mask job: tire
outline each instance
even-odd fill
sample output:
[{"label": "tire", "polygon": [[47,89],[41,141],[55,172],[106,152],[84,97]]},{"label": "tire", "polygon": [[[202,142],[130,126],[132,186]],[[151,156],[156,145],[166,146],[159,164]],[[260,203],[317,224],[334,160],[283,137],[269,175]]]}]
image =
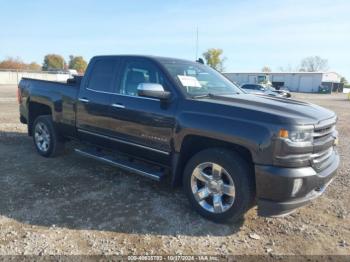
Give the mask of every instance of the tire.
[{"label": "tire", "polygon": [[33,124],[32,130],[34,146],[39,154],[44,157],[52,157],[56,156],[60,154],[64,151],[64,143],[62,137],[58,133],[54,126],[51,115],[43,115],[45,116],[40,116],[36,118]]},{"label": "tire", "polygon": [[[246,211],[250,209],[255,199],[255,190],[253,173],[247,162],[239,156],[236,152],[225,149],[217,148],[203,150],[195,155],[187,162],[183,176],[183,182],[184,190],[192,207],[202,216],[217,223],[230,222],[235,222],[241,219]],[[221,173],[213,183],[212,181],[215,175]],[[203,171],[206,175],[202,176],[198,174],[204,174],[198,171]],[[211,169],[212,175],[209,175]]]}]

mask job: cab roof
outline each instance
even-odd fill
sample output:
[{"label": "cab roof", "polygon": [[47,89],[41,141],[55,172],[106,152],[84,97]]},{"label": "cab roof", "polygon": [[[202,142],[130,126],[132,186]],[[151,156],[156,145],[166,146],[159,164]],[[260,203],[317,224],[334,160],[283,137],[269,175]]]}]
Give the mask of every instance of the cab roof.
[{"label": "cab roof", "polygon": [[119,57],[128,58],[141,58],[154,60],[162,63],[166,62],[167,63],[180,63],[178,62],[185,63],[197,63],[194,61],[192,61],[184,59],[174,58],[157,56],[149,55],[97,55],[99,56],[94,56],[93,59],[102,58],[111,58],[115,57],[115,58]]}]

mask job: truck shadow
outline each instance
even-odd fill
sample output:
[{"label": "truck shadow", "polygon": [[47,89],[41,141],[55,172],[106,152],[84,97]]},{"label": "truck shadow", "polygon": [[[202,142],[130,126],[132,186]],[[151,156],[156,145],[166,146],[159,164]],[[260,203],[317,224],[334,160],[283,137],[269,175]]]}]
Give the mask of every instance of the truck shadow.
[{"label": "truck shadow", "polygon": [[191,208],[181,189],[173,189],[165,183],[158,183],[139,176],[121,171],[117,169],[89,159],[73,154],[71,144],[65,154],[56,158],[44,158],[36,154],[31,139],[23,133],[0,131],[0,211],[2,215],[26,224],[50,227],[57,227],[81,230],[93,230],[117,232],[134,234],[176,235],[199,236],[220,236],[233,234],[238,231],[243,224],[243,219],[237,223],[217,224],[204,219],[195,213]]}]

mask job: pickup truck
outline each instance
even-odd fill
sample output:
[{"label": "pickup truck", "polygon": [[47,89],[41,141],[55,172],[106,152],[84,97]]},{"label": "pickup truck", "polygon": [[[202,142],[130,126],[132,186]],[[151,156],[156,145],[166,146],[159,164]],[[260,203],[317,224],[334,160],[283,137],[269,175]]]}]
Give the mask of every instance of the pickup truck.
[{"label": "pickup truck", "polygon": [[18,95],[20,114],[20,121],[28,126],[28,135],[32,136],[37,152],[44,157],[52,157],[62,152],[65,142],[71,140],[78,141],[75,151],[81,155],[105,162],[135,174],[139,174],[158,181],[165,179],[173,186],[182,186],[193,209],[206,218],[217,222],[232,221],[242,218],[245,212],[257,204],[259,216],[277,216],[286,215],[321,195],[334,178],[339,164],[339,157],[335,148],[338,134],[335,128],[337,117],[334,112],[313,104],[285,98],[249,94],[209,67],[196,62],[164,57],[122,55],[118,56],[96,56],[90,61],[85,75],[62,83],[24,78],[19,82]]}]

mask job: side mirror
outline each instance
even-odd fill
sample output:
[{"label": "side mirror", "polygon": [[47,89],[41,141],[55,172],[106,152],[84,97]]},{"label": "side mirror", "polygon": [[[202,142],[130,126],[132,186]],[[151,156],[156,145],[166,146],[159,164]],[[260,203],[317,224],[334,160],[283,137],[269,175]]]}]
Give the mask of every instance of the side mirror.
[{"label": "side mirror", "polygon": [[162,100],[167,100],[170,98],[171,94],[170,92],[164,90],[163,86],[159,84],[155,83],[140,83],[137,88],[138,94],[140,96],[146,97],[159,99]]}]

